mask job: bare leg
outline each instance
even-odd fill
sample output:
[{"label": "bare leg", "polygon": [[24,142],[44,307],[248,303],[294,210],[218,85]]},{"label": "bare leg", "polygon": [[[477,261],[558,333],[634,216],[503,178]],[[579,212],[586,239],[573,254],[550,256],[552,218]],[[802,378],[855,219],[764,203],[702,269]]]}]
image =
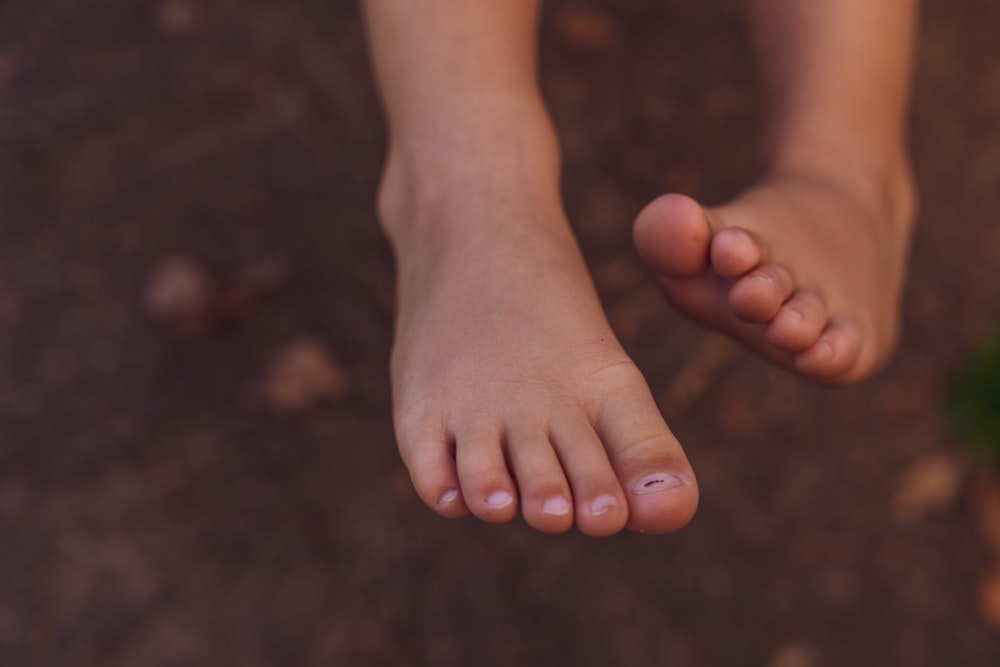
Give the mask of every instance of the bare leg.
[{"label": "bare leg", "polygon": [[916,200],[904,140],[917,0],[750,0],[750,15],[771,106],[765,140],[768,170],[761,182],[727,205],[706,209],[682,195],[667,195],[652,202],[637,218],[634,234],[639,252],[657,272],[666,294],[681,309],[699,321],[734,336],[765,357],[789,369],[824,382],[847,383],[861,379],[881,365],[892,351],[897,337],[900,294]]},{"label": "bare leg", "polygon": [[392,362],[395,426],[402,456],[421,499],[445,517],[459,517],[470,511],[485,521],[508,521],[521,509],[528,524],[547,532],[566,531],[574,522],[588,535],[608,535],[625,527],[648,532],[674,531],[691,519],[698,492],[687,459],[662,418],[641,375],[615,339],[604,316],[558,198],[559,160],[556,138],[536,87],[535,60],[538,3],[532,0],[367,0],[364,5],[377,72],[390,124],[391,142],[379,198],[380,218],[397,256],[399,308]]}]

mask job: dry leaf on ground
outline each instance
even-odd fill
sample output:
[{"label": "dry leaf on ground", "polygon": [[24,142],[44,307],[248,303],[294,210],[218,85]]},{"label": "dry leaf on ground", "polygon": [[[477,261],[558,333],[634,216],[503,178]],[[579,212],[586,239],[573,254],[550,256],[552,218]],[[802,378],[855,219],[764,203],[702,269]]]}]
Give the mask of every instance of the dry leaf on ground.
[{"label": "dry leaf on ground", "polygon": [[983,578],[980,582],[979,592],[980,604],[980,609],[984,619],[985,620],[995,626],[1000,626],[1000,568],[997,568]]},{"label": "dry leaf on ground", "polygon": [[261,299],[281,290],[290,282],[294,269],[290,260],[282,255],[269,256],[247,264],[231,279],[216,282],[199,262],[189,256],[175,255],[160,260],[154,268],[147,283],[143,301],[145,313],[153,319],[172,325],[179,333],[188,334],[204,330],[241,317],[252,311]]},{"label": "dry leaf on ground", "polygon": [[778,648],[768,663],[769,667],[817,667],[821,664],[816,651],[807,645],[799,643],[790,643]]},{"label": "dry leaf on ground", "polygon": [[917,460],[904,471],[897,485],[891,504],[891,515],[896,522],[905,524],[918,521],[931,512],[945,508],[953,504],[960,490],[964,473],[963,465],[955,456],[945,453],[933,453]]},{"label": "dry leaf on ground", "polygon": [[200,26],[202,22],[202,14],[194,0],[162,0],[156,10],[156,21],[159,28],[164,34],[173,35],[183,35],[195,32]]},{"label": "dry leaf on ground", "polygon": [[143,299],[144,310],[153,319],[183,326],[192,326],[206,318],[215,298],[216,289],[210,276],[200,263],[189,257],[178,255],[165,258],[158,262],[148,279]]},{"label": "dry leaf on ground", "polygon": [[350,389],[350,382],[346,372],[332,357],[323,345],[315,340],[304,339],[289,344],[278,351],[274,357],[267,377],[262,388],[262,396],[270,406],[281,411],[294,412],[304,410],[324,400],[336,400],[346,397]]}]

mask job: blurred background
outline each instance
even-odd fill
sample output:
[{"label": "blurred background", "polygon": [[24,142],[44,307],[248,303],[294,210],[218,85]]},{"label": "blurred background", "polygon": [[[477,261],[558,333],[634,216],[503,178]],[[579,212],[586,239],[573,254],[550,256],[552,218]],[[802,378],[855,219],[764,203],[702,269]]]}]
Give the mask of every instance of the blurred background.
[{"label": "blurred background", "polygon": [[392,257],[375,224],[373,200],[385,138],[356,3],[317,0],[5,0],[0,3],[0,665],[157,666],[576,665],[817,667],[839,665],[1000,665],[1000,494],[996,469],[972,446],[1000,393],[973,359],[1000,326],[1000,5],[991,0],[925,1],[911,139],[923,198],[900,351],[884,373],[861,387],[829,391],[789,376],[674,315],[631,250],[629,229],[636,212],[659,192],[677,190],[720,203],[755,179],[759,103],[738,0],[550,0],[545,8],[541,71],[565,149],[565,199],[614,327],[644,372],[699,475],[703,500],[696,521],[674,537],[538,535],[519,522],[501,526],[439,519],[417,501],[394,448],[387,378],[394,292]]}]

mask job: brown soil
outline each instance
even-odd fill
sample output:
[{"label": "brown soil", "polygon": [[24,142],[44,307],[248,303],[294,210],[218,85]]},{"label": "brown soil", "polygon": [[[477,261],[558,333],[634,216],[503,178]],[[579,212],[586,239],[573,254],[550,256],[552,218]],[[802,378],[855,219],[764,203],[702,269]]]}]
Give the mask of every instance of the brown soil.
[{"label": "brown soil", "polygon": [[[630,249],[629,225],[641,205],[668,188],[719,202],[754,178],[758,103],[737,2],[552,0],[546,10],[542,72],[566,151],[566,201],[616,329],[648,377],[700,477],[703,502],[693,525],[673,537],[545,537],[517,522],[503,527],[439,519],[417,502],[393,446],[386,362],[392,323],[392,260],[375,224],[372,202],[385,139],[355,3],[321,0],[7,0],[0,4],[0,665],[241,665],[617,665],[640,666],[1000,665],[1000,633],[981,608],[981,582],[996,558],[980,531],[968,477],[934,477],[936,463],[962,451],[942,412],[948,382],[969,351],[1000,322],[1000,39],[1000,5],[990,0],[926,2],[912,137],[923,198],[901,351],[883,375],[861,387],[833,391],[808,385],[691,326],[669,310]],[[154,293],[150,282],[166,259],[179,256],[195,270]],[[935,493],[919,485],[926,463]]]}]

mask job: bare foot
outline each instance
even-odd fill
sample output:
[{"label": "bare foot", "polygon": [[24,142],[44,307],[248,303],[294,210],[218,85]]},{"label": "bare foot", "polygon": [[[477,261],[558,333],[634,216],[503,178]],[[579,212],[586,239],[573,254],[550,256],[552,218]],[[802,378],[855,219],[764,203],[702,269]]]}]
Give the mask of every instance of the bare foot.
[{"label": "bare foot", "polygon": [[392,366],[395,424],[401,453],[420,498],[444,517],[460,517],[469,512],[490,523],[514,519],[519,506],[526,521],[541,532],[563,532],[575,523],[584,534],[602,536],[627,528],[656,534],[679,529],[691,519],[697,504],[697,485],[684,453],[666,425],[641,374],[621,348],[608,325],[556,196],[536,197],[493,192],[411,209],[399,206],[381,215],[396,251],[399,275],[399,307]]},{"label": "bare foot", "polygon": [[633,231],[639,255],[654,269],[669,300],[694,319],[737,338],[764,357],[788,369],[823,382],[842,384],[858,381],[884,363],[894,347],[899,327],[899,304],[913,215],[913,197],[906,169],[879,189],[818,173],[795,173],[769,178],[726,205],[709,209],[682,195],[666,195],[655,200],[640,213]]}]

